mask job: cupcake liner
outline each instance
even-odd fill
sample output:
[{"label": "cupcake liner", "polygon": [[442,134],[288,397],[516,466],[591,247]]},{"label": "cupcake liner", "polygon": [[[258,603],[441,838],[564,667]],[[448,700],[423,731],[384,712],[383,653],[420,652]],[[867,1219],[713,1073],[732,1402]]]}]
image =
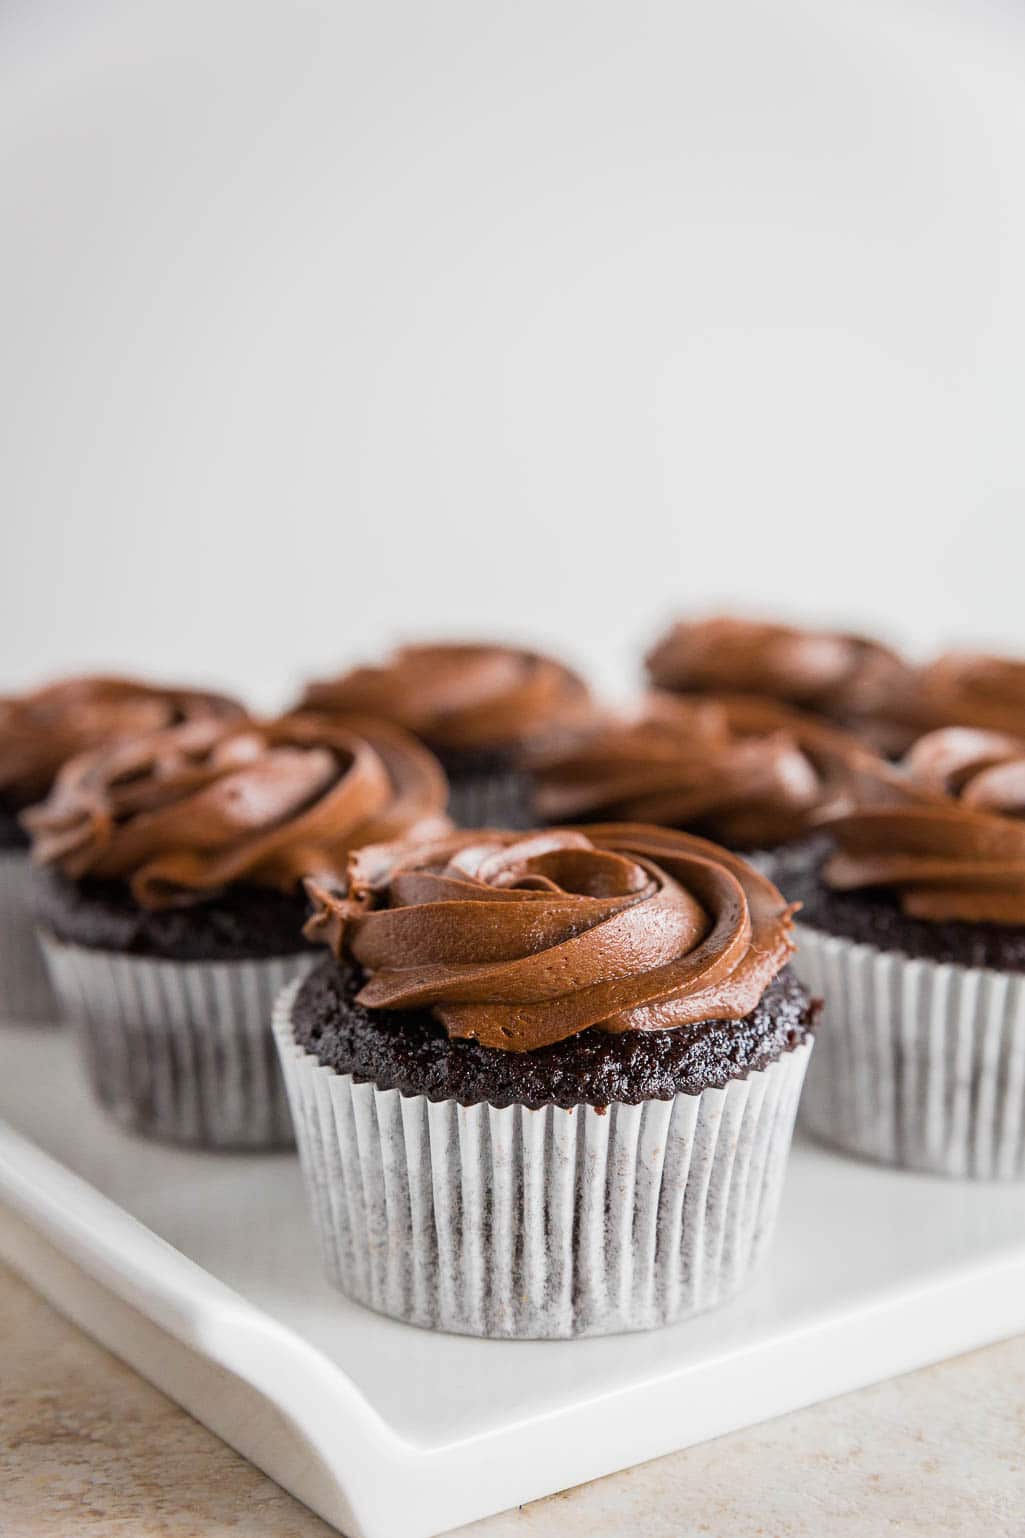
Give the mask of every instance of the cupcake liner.
[{"label": "cupcake liner", "polygon": [[41,930],[40,939],[56,995],[79,1031],[94,1092],[109,1113],[124,1129],[173,1142],[219,1149],[255,1149],[292,1146],[294,1135],[270,1027],[275,997],[288,982],[305,973],[317,958],[313,953],[259,960],[179,962],[108,952],[64,942]]},{"label": "cupcake liner", "polygon": [[822,1027],[802,1106],[802,1123],[817,1136],[860,1156],[917,1170],[960,1177],[1025,1179],[1025,976],[910,957],[797,926],[798,951],[790,964],[808,990],[826,1001]]},{"label": "cupcake liner", "polygon": [[410,1324],[479,1336],[553,1339],[659,1327],[721,1303],[743,1285],[771,1240],[810,1042],[727,1088],[634,1105],[533,1109],[437,1102],[360,1082],[325,1065],[296,1042],[290,1019],[298,983],[278,1000],[274,1022],[308,1192],[328,1276],[348,1297]]},{"label": "cupcake liner", "polygon": [[5,1018],[22,1022],[57,1022],[60,1017],[59,1005],[51,987],[42,952],[37,941],[31,903],[32,867],[27,853],[22,850],[0,851],[0,1013]]},{"label": "cupcake liner", "polygon": [[453,771],[449,773],[449,791],[448,814],[456,825],[463,828],[531,828],[537,823],[533,808],[534,780],[528,771],[516,769],[496,770]]}]

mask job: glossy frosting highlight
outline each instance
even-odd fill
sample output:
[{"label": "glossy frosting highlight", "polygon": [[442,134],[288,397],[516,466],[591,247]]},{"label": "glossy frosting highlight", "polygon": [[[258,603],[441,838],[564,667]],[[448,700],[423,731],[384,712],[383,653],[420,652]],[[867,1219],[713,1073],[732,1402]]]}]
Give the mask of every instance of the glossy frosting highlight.
[{"label": "glossy frosting highlight", "polygon": [[701,839],[655,827],[611,824],[527,834],[461,831],[438,840],[363,849],[353,857],[344,887],[308,883],[315,910],[306,934],[356,961],[368,978],[357,998],[370,1009],[431,1009],[452,1037],[466,1037],[501,1050],[526,1052],[596,1027],[609,1032],[664,1030],[708,1020],[739,1019],[749,1013],[792,952],[792,910],[772,884],[740,859]]},{"label": "glossy frosting highlight", "polygon": [[63,768],[47,801],[23,815],[37,862],[58,867],[67,877],[125,881],[142,907],[156,908],[199,901],[237,882],[292,891],[308,876],[340,877],[352,848],[407,834],[431,835],[450,827],[443,813],[448,790],[442,770],[426,749],[393,725],[357,718],[335,725],[294,715],[270,722],[229,725],[208,719],[191,721],[75,758]]}]

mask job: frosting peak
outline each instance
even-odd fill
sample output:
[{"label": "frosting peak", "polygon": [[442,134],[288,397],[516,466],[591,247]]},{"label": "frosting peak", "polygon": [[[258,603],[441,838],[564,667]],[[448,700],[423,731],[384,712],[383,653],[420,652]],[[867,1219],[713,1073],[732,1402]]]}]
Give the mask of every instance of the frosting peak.
[{"label": "frosting peak", "polygon": [[589,691],[581,679],[556,660],[531,651],[486,644],[438,643],[402,647],[378,666],[359,667],[332,680],[310,683],[303,696],[301,709],[331,716],[339,711],[365,713],[396,722],[437,749],[449,751],[528,748],[578,724],[590,711]]},{"label": "frosting peak", "polygon": [[893,889],[907,914],[930,920],[1025,925],[1025,742],[995,733],[949,727],[926,735],[915,744],[898,770],[883,766],[859,779],[856,808],[828,824],[839,848],[824,870],[827,882],[839,891],[881,886]]},{"label": "frosting peak", "polygon": [[465,1037],[502,1050],[529,1051],[594,1027],[613,1032],[665,1030],[710,1019],[737,1019],[750,1012],[792,951],[792,910],[771,883],[740,859],[700,839],[654,827],[612,824],[531,834],[459,831],[435,841],[408,841],[359,850],[341,887],[308,882],[315,909],[306,934],[353,958],[367,976],[358,1000],[372,1009],[431,1009],[452,1037]]},{"label": "frosting peak", "polygon": [[1025,738],[1025,660],[952,651],[942,656],[918,673],[915,692],[916,718],[925,726],[954,725],[1014,733]]},{"label": "frosting peak", "polygon": [[69,878],[125,879],[141,906],[154,908],[198,902],[237,881],[291,890],[307,875],[338,876],[344,871],[349,852],[360,844],[411,833],[428,834],[449,827],[443,812],[447,791],[443,773],[427,751],[396,727],[352,717],[343,727],[295,715],[270,722],[231,725],[207,719],[187,722],[74,758],[60,772],[50,798],[24,815],[37,863],[56,865]]},{"label": "frosting peak", "polygon": [[844,632],[819,631],[728,616],[720,616],[676,623],[649,653],[646,667],[654,685],[682,692],[732,692],[767,696],[847,723],[885,721],[893,697],[901,691],[912,670],[893,651],[868,638]]},{"label": "frosting peak", "polygon": [[0,697],[0,795],[20,807],[47,793],[61,765],[77,754],[123,738],[193,719],[240,720],[246,713],[241,705],[225,696],[183,687],[154,685],[140,680],[118,677],[86,676],[59,681],[22,695]]},{"label": "frosting peak", "polygon": [[691,828],[742,849],[778,845],[807,831],[829,810],[838,808],[850,768],[866,751],[844,733],[766,698],[726,695],[695,699],[653,691],[632,711],[607,716],[577,745],[544,761],[539,771],[538,807],[548,822],[599,816]]}]

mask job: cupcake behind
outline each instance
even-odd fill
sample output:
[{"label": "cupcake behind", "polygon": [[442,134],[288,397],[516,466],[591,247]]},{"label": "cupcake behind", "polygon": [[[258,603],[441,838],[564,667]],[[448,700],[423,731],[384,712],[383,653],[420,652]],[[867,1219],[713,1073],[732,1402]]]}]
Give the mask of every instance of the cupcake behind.
[{"label": "cupcake behind", "polygon": [[795,970],[825,1000],[826,1025],[803,1105],[803,1120],[824,1140],[867,1158],[933,1173],[980,1178],[1025,1178],[1025,740],[954,727],[922,737],[897,770],[884,766],[861,778],[856,805],[828,824],[831,847],[798,847],[781,857],[776,875],[787,895],[802,902]]},{"label": "cupcake behind", "polygon": [[333,679],[308,684],[298,708],[329,719],[353,710],[393,721],[418,737],[440,759],[450,783],[450,815],[459,826],[531,827],[534,823],[534,765],[537,755],[574,740],[594,712],[585,682],[560,662],[541,653],[496,643],[434,643],[403,646],[377,665],[357,667]]},{"label": "cupcake behind", "polygon": [[48,795],[63,764],[77,754],[146,731],[193,719],[238,720],[246,715],[242,705],[227,697],[185,686],[163,686],[123,677],[86,676],[66,679],[20,695],[0,698],[0,1008],[6,1016],[22,1021],[54,1021],[59,1011],[36,939],[31,909],[28,837],[20,819],[26,808]]},{"label": "cupcake behind", "polygon": [[336,875],[361,841],[444,828],[445,777],[429,754],[402,731],[382,723],[352,719],[345,728],[293,716],[266,723],[195,720],[127,740],[65,764],[47,800],[25,816],[39,870],[34,900],[39,932],[55,990],[67,1013],[80,1025],[95,1093],[123,1126],[158,1137],[212,1147],[258,1148],[291,1142],[290,1123],[269,1032],[272,1003],[283,984],[309,967],[312,953],[301,932],[307,910],[301,880],[309,874]]}]

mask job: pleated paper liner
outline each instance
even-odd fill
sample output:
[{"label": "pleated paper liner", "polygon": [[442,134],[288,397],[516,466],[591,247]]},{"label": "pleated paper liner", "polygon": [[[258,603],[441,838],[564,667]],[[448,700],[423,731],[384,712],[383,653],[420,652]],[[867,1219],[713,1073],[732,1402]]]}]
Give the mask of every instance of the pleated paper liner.
[{"label": "pleated paper liner", "polygon": [[1025,976],[908,957],[799,926],[793,968],[810,992],[826,1001],[818,1043],[802,1104],[802,1124],[823,1140],[866,1158],[921,1171],[960,1177],[1025,1179]]},{"label": "pleated paper liner", "polygon": [[463,1106],[376,1088],[322,1064],[296,1042],[290,1017],[299,984],[285,989],[275,1012],[275,1027],[304,1173],[327,1274],[344,1293],[371,1308],[412,1324],[485,1337],[553,1338],[647,1329],[687,1317],[723,1302],[743,1286],[771,1242],[810,1042],[722,1090],[606,1109]]},{"label": "pleated paper liner", "polygon": [[0,851],[0,1017],[21,1022],[57,1022],[60,1014],[59,1005],[51,987],[44,959],[37,939],[31,905],[32,868],[28,855],[22,850]]},{"label": "pleated paper liner", "polygon": [[217,1149],[250,1150],[292,1146],[294,1135],[271,1029],[274,1001],[288,982],[302,976],[316,958],[311,952],[260,960],[178,962],[102,951],[66,943],[42,932],[40,936],[55,991],[66,1014],[78,1027],[94,1092],[110,1114],[125,1129],[168,1141]]}]

